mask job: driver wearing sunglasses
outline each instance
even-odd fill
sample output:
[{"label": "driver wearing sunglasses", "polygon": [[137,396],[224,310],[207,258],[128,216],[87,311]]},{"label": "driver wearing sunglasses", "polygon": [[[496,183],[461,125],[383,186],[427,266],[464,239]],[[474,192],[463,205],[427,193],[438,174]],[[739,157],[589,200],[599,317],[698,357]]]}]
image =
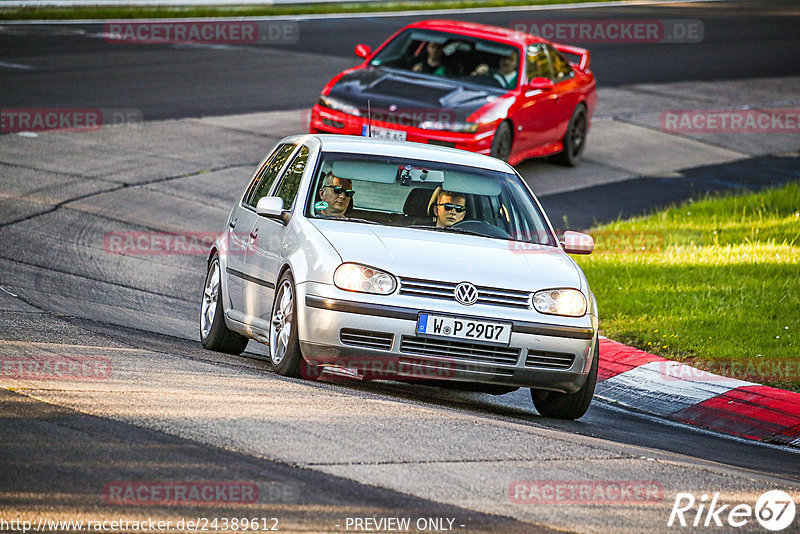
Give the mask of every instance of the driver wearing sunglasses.
[{"label": "driver wearing sunglasses", "polygon": [[324,178],[319,190],[320,199],[327,204],[326,208],[320,211],[320,214],[330,217],[344,217],[346,211],[350,205],[355,192],[352,188],[352,180],[335,176],[331,171]]},{"label": "driver wearing sunglasses", "polygon": [[440,190],[437,195],[436,202],[433,206],[434,210],[434,221],[437,228],[448,228],[461,221],[466,217],[466,197],[459,193],[444,190]]}]

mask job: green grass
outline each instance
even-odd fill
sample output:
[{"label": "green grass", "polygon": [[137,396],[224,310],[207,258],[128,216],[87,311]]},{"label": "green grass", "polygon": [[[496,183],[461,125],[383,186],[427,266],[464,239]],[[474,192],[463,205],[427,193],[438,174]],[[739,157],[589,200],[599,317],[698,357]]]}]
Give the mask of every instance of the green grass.
[{"label": "green grass", "polygon": [[19,8],[3,7],[0,0],[0,20],[78,20],[93,19],[98,20],[148,18],[207,18],[273,16],[311,14],[377,12],[396,11],[482,8],[594,2],[599,0],[455,0],[451,1],[425,0],[374,2],[316,3],[286,5],[218,6],[180,6],[176,7],[154,6],[117,6],[67,7],[31,7]]},{"label": "green grass", "polygon": [[578,259],[588,278],[599,304],[602,333],[613,339],[665,357],[685,362],[710,371],[800,392],[800,191],[800,185],[792,184],[782,188],[738,196],[710,197],[671,208],[645,217],[622,221],[596,228],[589,233],[598,235],[595,254]]}]

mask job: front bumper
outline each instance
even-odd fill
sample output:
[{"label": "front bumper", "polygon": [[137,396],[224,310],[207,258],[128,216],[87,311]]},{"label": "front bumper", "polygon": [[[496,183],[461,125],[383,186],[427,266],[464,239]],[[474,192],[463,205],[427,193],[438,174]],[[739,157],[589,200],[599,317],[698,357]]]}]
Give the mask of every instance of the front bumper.
[{"label": "front bumper", "polygon": [[[503,308],[494,307],[492,316],[483,309],[469,310],[457,304],[425,299],[423,308],[409,304],[408,299],[348,293],[326,284],[304,283],[297,286],[298,333],[303,356],[312,365],[332,366],[354,370],[363,377],[416,381],[455,381],[535,388],[570,393],[577,391],[585,383],[597,339],[597,317],[586,316],[577,320],[544,322],[520,318],[526,310],[514,310],[513,317],[506,316]],[[416,333],[417,317],[420,311],[508,321],[514,323],[508,347],[495,347],[473,343],[419,337]]]},{"label": "front bumper", "polygon": [[[490,154],[492,140],[494,133],[495,127],[481,128],[477,133],[462,133],[433,130],[426,130],[402,124],[373,120],[371,126],[405,132],[407,141],[451,147],[483,154]],[[367,118],[350,115],[317,104],[312,109],[310,124],[310,133],[327,133],[363,136],[367,123]]]}]

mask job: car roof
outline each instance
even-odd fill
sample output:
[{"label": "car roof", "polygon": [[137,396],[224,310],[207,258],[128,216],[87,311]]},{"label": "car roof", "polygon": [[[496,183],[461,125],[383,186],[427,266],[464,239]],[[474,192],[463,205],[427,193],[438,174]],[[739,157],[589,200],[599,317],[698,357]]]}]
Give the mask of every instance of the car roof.
[{"label": "car roof", "polygon": [[507,28],[492,26],[476,23],[447,20],[427,20],[410,24],[406,28],[414,28],[435,30],[461,34],[473,37],[516,44],[523,45],[533,42],[549,42],[539,37]]},{"label": "car roof", "polygon": [[294,136],[287,138],[282,142],[302,142],[303,138],[311,137],[320,141],[322,151],[386,156],[413,159],[437,161],[515,174],[513,167],[503,161],[493,157],[457,149],[407,141],[390,141],[366,137],[334,134],[307,134],[300,136]]}]

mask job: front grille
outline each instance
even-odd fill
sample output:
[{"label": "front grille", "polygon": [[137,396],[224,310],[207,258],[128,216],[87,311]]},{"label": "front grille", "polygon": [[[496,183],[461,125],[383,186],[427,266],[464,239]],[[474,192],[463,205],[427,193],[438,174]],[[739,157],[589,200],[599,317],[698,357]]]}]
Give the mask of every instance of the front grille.
[{"label": "front grille", "polygon": [[[451,300],[455,301],[454,291],[458,283],[433,281],[410,278],[400,278],[400,294],[414,296]],[[531,292],[516,290],[493,288],[482,286],[476,286],[478,293],[478,298],[476,303],[481,304],[529,309]]]},{"label": "front grille", "polygon": [[324,117],[322,119],[323,124],[327,126],[333,127],[339,129],[343,129],[346,125],[342,122],[331,119]]},{"label": "front grille", "polygon": [[553,352],[529,350],[527,352],[525,367],[533,367],[551,369],[569,369],[572,365],[576,356],[572,354]]},{"label": "front grille", "polygon": [[435,145],[448,147],[455,148],[456,144],[455,142],[451,142],[438,140],[429,139],[427,144],[431,144]]},{"label": "front grille", "polygon": [[345,329],[340,330],[340,340],[342,344],[355,346],[370,349],[387,350],[391,350],[394,335],[390,333],[376,332],[354,329]]},{"label": "front grille", "polygon": [[520,348],[492,346],[460,341],[424,338],[413,336],[401,336],[400,353],[447,358],[454,358],[481,364],[495,364],[515,366],[519,358]]}]

